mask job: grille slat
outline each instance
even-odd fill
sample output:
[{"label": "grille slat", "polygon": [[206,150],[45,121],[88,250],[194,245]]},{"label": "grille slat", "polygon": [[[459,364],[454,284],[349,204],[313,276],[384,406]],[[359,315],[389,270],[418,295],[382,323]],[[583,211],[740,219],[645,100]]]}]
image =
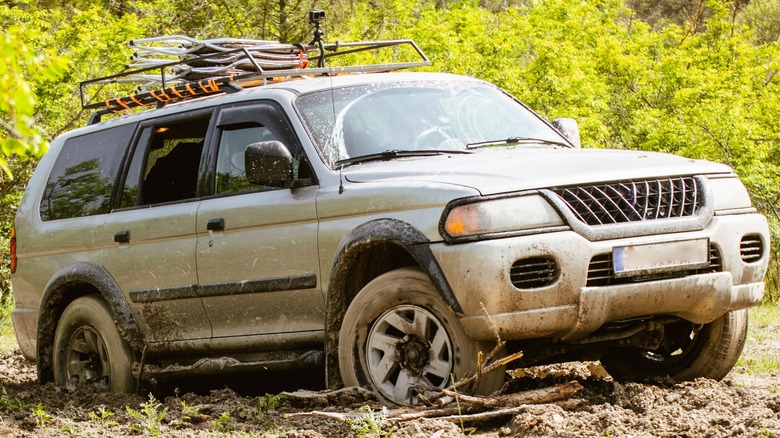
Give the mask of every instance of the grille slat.
[{"label": "grille slat", "polygon": [[615,224],[650,220],[688,217],[696,215],[700,208],[699,185],[694,177],[676,177],[653,180],[621,182],[586,186],[558,188],[553,190],[579,220],[592,226]]},{"label": "grille slat", "polygon": [[558,278],[560,273],[558,265],[553,259],[538,257],[517,260],[510,269],[510,279],[513,285],[519,289],[530,289],[548,286],[554,283]]},{"label": "grille slat", "polygon": [[[627,207],[632,218],[633,217],[643,217],[636,208],[626,197],[623,193],[628,193],[632,195],[632,197],[635,196],[636,192],[635,188],[632,187],[630,188],[624,184],[620,184],[619,187],[621,190],[613,187],[611,188],[615,196],[617,196],[620,201],[620,204]],[[624,215],[627,221],[631,220],[628,215]],[[615,205],[618,206],[617,202]]]},{"label": "grille slat", "polygon": [[740,245],[740,255],[742,260],[747,263],[752,263],[760,260],[763,254],[763,243],[759,235],[747,235],[742,238]]}]

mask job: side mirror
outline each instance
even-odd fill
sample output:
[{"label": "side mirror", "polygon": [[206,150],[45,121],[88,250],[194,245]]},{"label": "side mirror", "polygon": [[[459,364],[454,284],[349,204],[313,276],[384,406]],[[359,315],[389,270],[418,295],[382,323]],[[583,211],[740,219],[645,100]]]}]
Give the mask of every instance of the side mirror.
[{"label": "side mirror", "polygon": [[581,148],[580,134],[578,124],[576,120],[569,118],[558,118],[560,119],[555,119],[552,123],[553,126],[576,147]]},{"label": "side mirror", "polygon": [[251,184],[275,187],[285,187],[290,185],[293,180],[293,171],[292,173],[293,160],[289,150],[280,141],[264,141],[248,145],[245,151],[245,165],[246,177]]}]

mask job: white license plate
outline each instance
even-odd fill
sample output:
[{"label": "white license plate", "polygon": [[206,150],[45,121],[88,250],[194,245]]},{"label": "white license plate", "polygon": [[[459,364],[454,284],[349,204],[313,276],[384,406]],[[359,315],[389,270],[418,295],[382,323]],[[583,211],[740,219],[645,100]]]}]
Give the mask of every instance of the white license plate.
[{"label": "white license plate", "polygon": [[681,270],[703,268],[709,266],[709,244],[708,239],[699,239],[618,247],[613,248],[613,261],[615,277],[626,277]]}]

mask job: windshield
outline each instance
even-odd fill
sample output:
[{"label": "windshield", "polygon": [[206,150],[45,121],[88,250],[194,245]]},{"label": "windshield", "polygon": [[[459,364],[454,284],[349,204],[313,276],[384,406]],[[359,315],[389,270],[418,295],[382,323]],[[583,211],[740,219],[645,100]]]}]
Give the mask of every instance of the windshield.
[{"label": "windshield", "polygon": [[389,151],[463,151],[468,149],[467,145],[511,139],[538,139],[540,144],[568,144],[565,139],[536,115],[514,99],[495,87],[484,83],[467,81],[441,82],[422,81],[417,82],[382,83],[326,90],[301,96],[296,100],[296,105],[324,158],[331,166],[337,162]]}]

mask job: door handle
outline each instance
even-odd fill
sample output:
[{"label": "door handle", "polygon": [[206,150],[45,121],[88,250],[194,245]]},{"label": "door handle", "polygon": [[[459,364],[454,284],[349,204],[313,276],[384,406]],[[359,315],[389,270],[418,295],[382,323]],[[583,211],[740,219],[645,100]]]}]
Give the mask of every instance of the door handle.
[{"label": "door handle", "polygon": [[224,218],[213,218],[208,220],[207,225],[207,230],[210,231],[220,231],[224,230],[225,226],[225,222]]},{"label": "door handle", "polygon": [[130,231],[128,230],[123,230],[121,231],[117,231],[114,236],[114,241],[118,243],[128,243],[130,240]]}]

